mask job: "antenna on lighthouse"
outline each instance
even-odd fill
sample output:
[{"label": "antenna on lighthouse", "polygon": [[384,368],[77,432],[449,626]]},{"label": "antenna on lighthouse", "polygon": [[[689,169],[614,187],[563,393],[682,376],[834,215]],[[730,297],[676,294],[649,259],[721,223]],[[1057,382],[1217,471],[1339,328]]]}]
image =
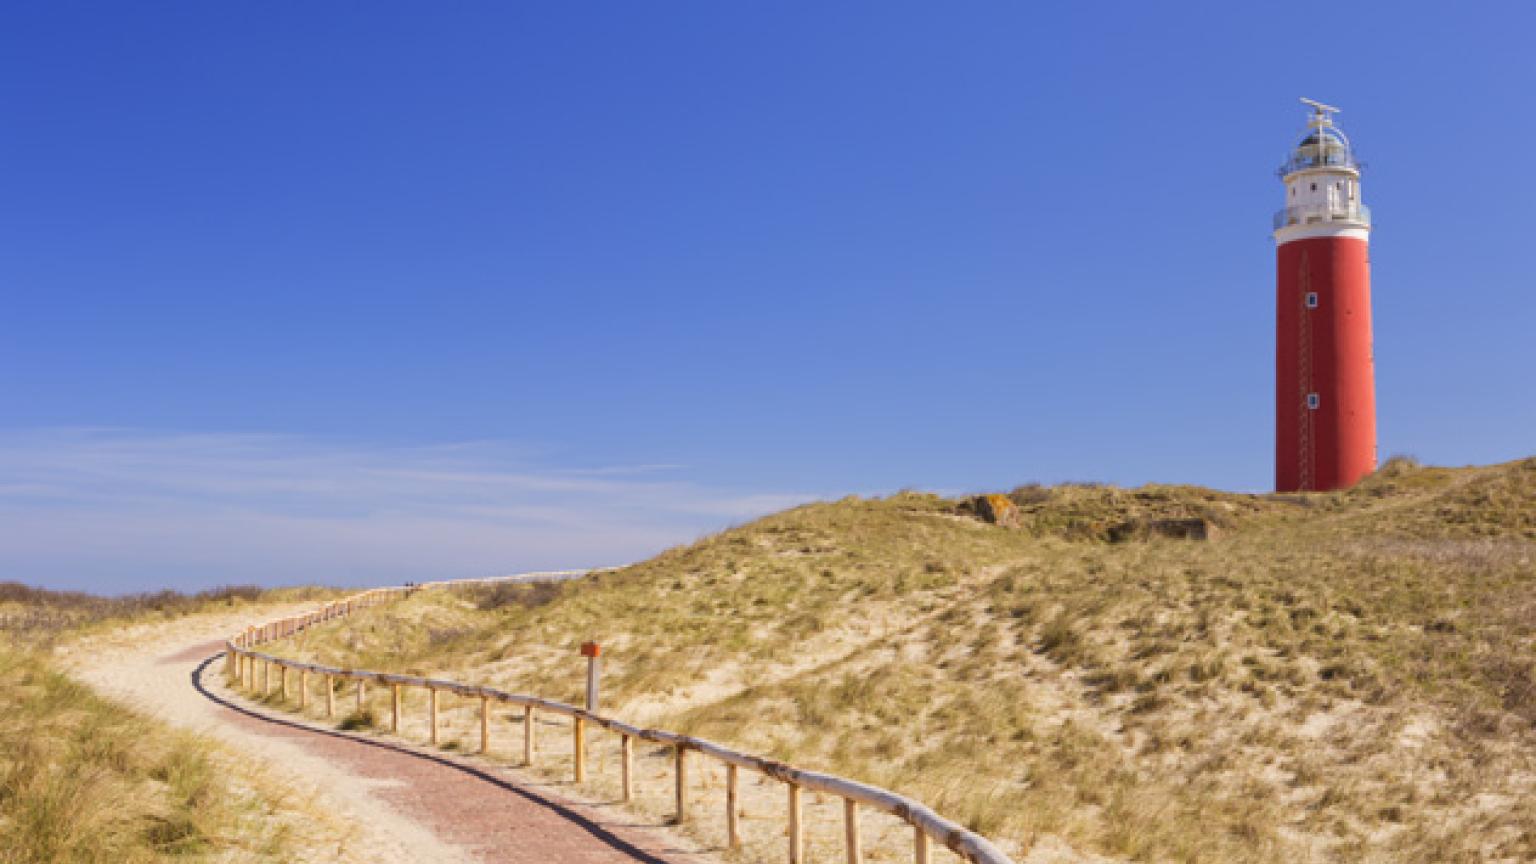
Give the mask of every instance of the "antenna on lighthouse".
[{"label": "antenna on lighthouse", "polygon": [[1303,97],[1299,100],[1313,109],[1313,117],[1309,122],[1309,126],[1318,128],[1332,126],[1332,114],[1338,113],[1341,109],[1310,99]]}]

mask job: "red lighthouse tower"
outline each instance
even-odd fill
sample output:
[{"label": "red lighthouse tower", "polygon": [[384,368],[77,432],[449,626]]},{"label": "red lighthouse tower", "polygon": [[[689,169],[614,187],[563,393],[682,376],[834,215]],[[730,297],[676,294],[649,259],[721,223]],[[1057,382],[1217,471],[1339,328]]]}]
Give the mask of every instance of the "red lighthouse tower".
[{"label": "red lighthouse tower", "polygon": [[1375,469],[1377,460],[1368,242],[1371,225],[1370,213],[1361,200],[1359,167],[1347,138],[1331,119],[1337,109],[1303,98],[1312,111],[1307,130],[1279,172],[1286,188],[1286,206],[1275,215],[1274,234],[1277,245],[1276,486],[1278,491],[1332,490],[1350,486]]}]

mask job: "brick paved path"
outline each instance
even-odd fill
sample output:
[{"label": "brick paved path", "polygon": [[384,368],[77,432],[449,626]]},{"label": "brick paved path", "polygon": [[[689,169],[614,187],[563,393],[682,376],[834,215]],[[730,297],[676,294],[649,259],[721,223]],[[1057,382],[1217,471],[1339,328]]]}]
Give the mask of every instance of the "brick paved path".
[{"label": "brick paved path", "polygon": [[191,672],[192,686],[220,707],[219,719],[249,734],[283,737],[353,774],[379,782],[373,793],[446,841],[464,849],[480,861],[543,864],[714,864],[714,858],[699,851],[696,845],[664,829],[637,824],[638,817],[615,805],[576,802],[554,791],[551,784],[510,770],[473,764],[462,758],[418,749],[400,742],[310,725],[289,715],[266,712],[231,693],[222,685],[222,659],[208,656],[222,649],[222,642],[195,646],[163,659],[167,664],[208,657]]}]

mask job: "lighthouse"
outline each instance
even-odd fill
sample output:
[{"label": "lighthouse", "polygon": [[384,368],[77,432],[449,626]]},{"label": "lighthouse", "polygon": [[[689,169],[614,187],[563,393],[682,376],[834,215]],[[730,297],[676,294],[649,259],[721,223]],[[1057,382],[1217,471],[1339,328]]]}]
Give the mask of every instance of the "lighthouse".
[{"label": "lighthouse", "polygon": [[1339,109],[1303,98],[1311,111],[1306,130],[1278,172],[1284,184],[1285,206],[1274,215],[1274,236],[1277,246],[1277,291],[1275,483],[1278,492],[1346,489],[1374,470],[1377,462],[1368,241],[1372,218],[1361,197],[1360,170],[1349,141],[1332,119]]}]

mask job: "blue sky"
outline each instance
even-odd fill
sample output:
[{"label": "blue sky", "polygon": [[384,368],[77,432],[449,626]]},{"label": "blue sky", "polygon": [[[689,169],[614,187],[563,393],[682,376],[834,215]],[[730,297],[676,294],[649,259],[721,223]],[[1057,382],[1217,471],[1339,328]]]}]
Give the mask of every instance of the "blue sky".
[{"label": "blue sky", "polygon": [[1449,465],[1509,460],[1533,452],[1536,194],[1536,71],[1527,45],[1536,15],[1523,6],[1337,5],[1321,16],[1292,5],[1222,4],[82,4],[8,5],[0,36],[0,578],[110,591],[242,581],[368,583],[627,561],[795,501],[913,487],[962,492],[1038,481],[1185,482],[1260,491],[1271,483],[1273,255],[1269,215],[1283,203],[1274,171],[1305,121],[1298,95],[1331,101],[1367,165],[1363,190],[1376,215],[1373,255],[1381,449]]}]

